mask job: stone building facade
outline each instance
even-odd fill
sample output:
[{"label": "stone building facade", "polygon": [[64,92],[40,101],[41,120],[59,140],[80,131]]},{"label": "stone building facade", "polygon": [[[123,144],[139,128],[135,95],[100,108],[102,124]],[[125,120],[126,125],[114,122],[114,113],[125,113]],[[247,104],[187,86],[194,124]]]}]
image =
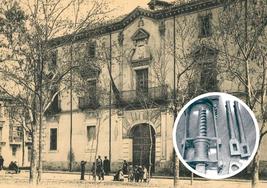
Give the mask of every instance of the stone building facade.
[{"label": "stone building facade", "polygon": [[[171,172],[171,163],[173,155],[172,132],[174,119],[173,110],[173,98],[181,100],[198,88],[199,93],[210,91],[222,91],[234,93],[239,91],[240,87],[215,73],[217,54],[218,52],[209,46],[203,44],[213,36],[213,27],[216,23],[217,13],[222,9],[220,1],[214,0],[205,0],[203,1],[190,1],[186,3],[178,4],[163,3],[159,0],[149,4],[149,10],[138,7],[128,14],[93,29],[86,30],[74,36],[70,35],[57,38],[49,42],[55,51],[54,60],[58,67],[63,63],[72,61],[86,61],[79,73],[87,85],[87,91],[76,92],[74,83],[72,100],[70,97],[70,90],[61,92],[55,100],[53,113],[48,114],[45,119],[46,135],[43,160],[45,169],[69,169],[70,158],[74,169],[81,160],[92,162],[96,156],[107,156],[111,161],[111,169],[114,171],[121,167],[123,160],[136,164],[152,165],[152,169],[157,173],[168,170]],[[186,68],[187,64],[181,61],[195,62],[205,62],[205,66],[197,67],[195,72],[191,70],[190,75],[183,76],[178,80],[179,71]],[[70,57],[70,48],[74,49],[77,53],[74,57]],[[181,54],[186,53],[195,55],[189,59]],[[97,68],[92,70],[87,64],[97,64]],[[262,159],[266,161],[267,157],[263,152]],[[173,93],[179,87],[180,93]],[[182,33],[182,28],[189,28]]]},{"label": "stone building facade", "polygon": [[31,146],[32,148],[31,140],[29,136],[29,135],[25,129],[23,129],[22,123],[21,121],[17,121],[17,119],[13,113],[9,110],[12,105],[12,100],[4,95],[0,95],[0,154],[4,159],[4,166],[7,168],[11,161],[16,161],[19,166],[22,167],[28,167],[30,166],[31,154]]}]

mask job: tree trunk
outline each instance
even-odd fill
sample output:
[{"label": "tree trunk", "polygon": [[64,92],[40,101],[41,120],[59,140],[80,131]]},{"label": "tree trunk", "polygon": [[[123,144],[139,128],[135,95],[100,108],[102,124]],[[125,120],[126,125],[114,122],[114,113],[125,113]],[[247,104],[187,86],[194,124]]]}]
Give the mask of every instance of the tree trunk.
[{"label": "tree trunk", "polygon": [[21,134],[22,132],[21,138],[22,136],[22,165],[24,168],[25,156],[25,133],[24,126],[23,124],[22,130]]},{"label": "tree trunk", "polygon": [[37,183],[37,158],[38,160],[37,155],[37,146],[36,137],[36,133],[33,129],[32,133],[31,138],[32,136],[32,141],[31,154],[30,169],[30,173],[29,182],[34,185],[37,185],[38,181]]},{"label": "tree trunk", "polygon": [[[150,181],[151,175],[151,170],[152,160],[152,156],[153,142],[152,133],[151,129],[151,125],[147,125],[149,126],[149,131],[150,143],[149,158],[149,162],[148,177],[148,183]],[[149,119],[150,121],[150,118]]]},{"label": "tree trunk", "polygon": [[259,148],[255,155],[254,160],[253,158],[252,168],[252,172],[251,177],[252,175],[251,187],[253,188],[257,188],[259,184],[259,175],[260,165],[259,167],[260,159],[260,148]]},{"label": "tree trunk", "polygon": [[42,152],[42,133],[39,132],[41,127],[40,125],[41,121],[38,120],[40,119],[35,119],[37,120],[36,123],[32,126],[34,127],[32,133],[32,148],[31,155],[32,153],[31,159],[30,176],[29,181],[34,185],[36,185],[40,183],[41,182],[42,164],[42,156],[40,156]]},{"label": "tree trunk", "polygon": [[191,172],[191,179],[190,184],[193,185],[194,174],[195,173]]}]

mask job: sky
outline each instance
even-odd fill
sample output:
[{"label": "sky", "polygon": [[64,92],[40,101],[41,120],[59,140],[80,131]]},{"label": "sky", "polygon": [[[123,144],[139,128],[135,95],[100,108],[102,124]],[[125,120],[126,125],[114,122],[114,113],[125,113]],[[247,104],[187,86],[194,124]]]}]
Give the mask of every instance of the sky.
[{"label": "sky", "polygon": [[114,11],[114,15],[120,15],[125,14],[131,12],[134,8],[138,7],[136,6],[146,7],[147,3],[151,0],[109,0],[110,2],[110,7],[115,9]]},{"label": "sky", "polygon": [[[130,12],[135,8],[138,6],[145,7],[147,7],[147,3],[151,1],[149,0],[107,0],[110,2],[110,6],[111,8],[115,8],[114,13],[115,17],[117,14],[117,16],[125,14]],[[169,2],[175,1],[173,0],[163,0]]]}]

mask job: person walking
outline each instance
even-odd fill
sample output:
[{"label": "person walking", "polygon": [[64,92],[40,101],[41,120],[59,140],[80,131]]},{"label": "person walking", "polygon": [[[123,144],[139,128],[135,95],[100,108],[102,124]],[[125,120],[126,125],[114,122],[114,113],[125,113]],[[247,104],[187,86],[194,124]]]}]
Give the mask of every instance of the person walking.
[{"label": "person walking", "polygon": [[103,164],[105,175],[109,175],[110,169],[110,163],[109,158],[108,160],[106,155],[105,158],[103,162]]},{"label": "person walking", "polygon": [[86,161],[84,161],[82,160],[80,164],[81,171],[81,175],[80,180],[84,180],[85,171],[85,167]]},{"label": "person walking", "polygon": [[93,180],[96,180],[96,164],[97,163],[93,162],[91,170],[93,178]]},{"label": "person walking", "polygon": [[101,156],[97,156],[99,157],[96,159],[96,175],[97,175],[99,180],[102,180],[100,179],[104,180],[103,165],[102,161]]},{"label": "person walking", "polygon": [[0,155],[0,172],[3,168],[4,164],[4,157],[3,159],[2,155]]}]

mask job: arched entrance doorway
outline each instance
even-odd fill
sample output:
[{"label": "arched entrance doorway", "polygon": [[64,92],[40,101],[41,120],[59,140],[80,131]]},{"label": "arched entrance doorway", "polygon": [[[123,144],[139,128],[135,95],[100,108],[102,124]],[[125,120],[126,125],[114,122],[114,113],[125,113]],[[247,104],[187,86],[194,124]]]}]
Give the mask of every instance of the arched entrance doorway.
[{"label": "arched entrance doorway", "polygon": [[132,132],[133,146],[133,165],[145,165],[148,170],[149,167],[149,162],[151,161],[152,166],[151,171],[154,172],[155,156],[155,132],[154,128],[150,125],[143,123],[144,124],[139,124],[133,127],[131,131]]}]

